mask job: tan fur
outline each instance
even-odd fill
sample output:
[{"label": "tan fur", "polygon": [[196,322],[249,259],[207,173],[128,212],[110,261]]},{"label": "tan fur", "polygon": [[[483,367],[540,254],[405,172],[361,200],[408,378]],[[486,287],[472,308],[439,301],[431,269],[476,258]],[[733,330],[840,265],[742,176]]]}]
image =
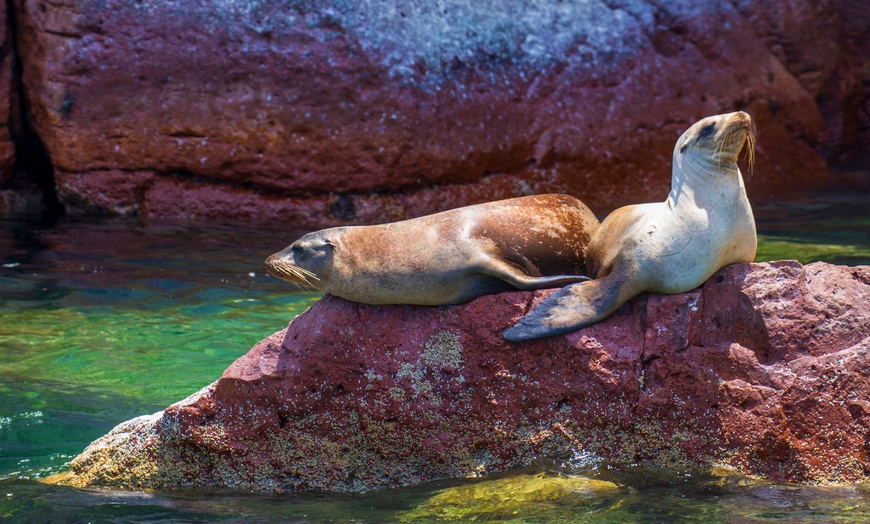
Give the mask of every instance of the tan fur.
[{"label": "tan fur", "polygon": [[373,304],[447,305],[470,301],[480,295],[512,289],[534,289],[564,285],[586,280],[586,248],[599,223],[593,213],[575,197],[553,194],[517,198],[470,206],[409,220],[379,225],[330,228],[306,235],[266,261],[267,268],[275,276],[289,282],[358,302]]},{"label": "tan fur", "polygon": [[595,280],[570,285],[551,295],[503,335],[511,341],[527,340],[564,333],[598,322],[613,313],[623,303],[642,292],[673,293],[685,292],[700,285],[722,266],[738,262],[750,262],[754,259],[757,241],[754,220],[736,160],[744,144],[754,147],[754,130],[749,114],[738,112],[705,118],[691,126],[678,140],[674,150],[671,192],[664,202],[627,206],[616,210],[606,218],[590,242],[587,263],[589,273]]}]

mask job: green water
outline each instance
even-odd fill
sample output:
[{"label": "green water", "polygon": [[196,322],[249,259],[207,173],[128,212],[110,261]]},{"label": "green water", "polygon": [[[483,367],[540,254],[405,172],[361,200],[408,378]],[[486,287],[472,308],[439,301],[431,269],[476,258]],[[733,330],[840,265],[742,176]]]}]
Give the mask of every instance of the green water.
[{"label": "green water", "polygon": [[[675,472],[615,467],[581,461],[567,465],[542,464],[528,470],[482,479],[433,483],[413,488],[359,495],[269,495],[191,491],[144,493],[77,489],[44,485],[33,480],[61,471],[85,446],[124,420],[158,411],[215,380],[231,362],[317,300],[317,295],[301,294],[266,275],[261,261],[300,235],[266,226],[67,219],[49,225],[32,218],[0,219],[0,522],[416,522],[470,520],[481,522],[870,522],[870,494],[862,487],[803,487],[717,477],[701,472]],[[868,198],[852,195],[834,200],[758,208],[759,260],[789,258],[870,265],[870,210],[865,209]]]},{"label": "green water", "polygon": [[845,265],[870,265],[870,193],[819,193],[797,202],[789,202],[756,207],[755,211],[759,238],[759,243],[756,261],[766,261],[784,259],[795,259],[805,263],[820,261]]}]

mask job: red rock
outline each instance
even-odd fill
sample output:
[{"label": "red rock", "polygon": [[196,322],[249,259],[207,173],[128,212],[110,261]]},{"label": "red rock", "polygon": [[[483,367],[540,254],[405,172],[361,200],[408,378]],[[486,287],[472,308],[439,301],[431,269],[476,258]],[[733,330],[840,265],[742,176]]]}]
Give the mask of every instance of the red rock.
[{"label": "red rock", "polygon": [[[280,218],[311,226],[405,218],[467,204],[530,193],[567,191],[601,211],[631,202],[664,199],[670,177],[670,156],[678,134],[699,117],[741,108],[759,121],[759,161],[747,187],[754,201],[765,201],[788,191],[818,187],[830,179],[825,155],[847,156],[867,149],[866,74],[860,45],[850,40],[868,14],[841,0],[693,5],[644,1],[563,3],[546,0],[470,3],[451,0],[434,10],[427,2],[407,2],[392,10],[371,2],[319,2],[308,7],[278,3],[179,1],[16,1],[25,89],[33,109],[33,125],[52,153],[60,192],[71,209],[154,216]],[[121,174],[131,175],[122,192],[106,187]],[[856,18],[841,25],[840,11]]]},{"label": "red rock", "polygon": [[93,444],[73,462],[68,484],[133,487],[212,486],[264,490],[367,490],[503,470],[524,465],[539,457],[568,457],[580,453],[627,464],[646,463],[667,467],[727,465],[742,473],[795,482],[865,481],[870,473],[867,443],[870,421],[870,268],[784,262],[725,267],[697,290],[673,296],[641,295],[599,324],[566,335],[525,343],[509,343],[499,334],[551,291],[505,293],[482,297],[466,305],[440,308],[360,305],[328,296],[235,362],[213,385],[157,414],[127,422]]},{"label": "red rock", "polygon": [[[12,130],[15,125],[15,119],[12,109],[17,99],[13,98],[13,81],[12,74],[13,54],[11,50],[11,35],[9,31],[7,20],[7,6],[4,2],[0,7],[0,40],[3,44],[0,48],[0,192],[10,183],[12,172],[12,166],[15,157],[14,146],[11,135]],[[0,193],[0,212],[4,211],[5,196]]]}]

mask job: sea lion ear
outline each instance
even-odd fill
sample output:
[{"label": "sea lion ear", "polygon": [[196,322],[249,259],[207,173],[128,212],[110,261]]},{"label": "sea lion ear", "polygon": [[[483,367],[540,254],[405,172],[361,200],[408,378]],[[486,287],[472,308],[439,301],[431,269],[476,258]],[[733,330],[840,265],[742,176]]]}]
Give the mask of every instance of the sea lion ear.
[{"label": "sea lion ear", "polygon": [[680,153],[684,153],[688,146],[688,141],[685,141],[679,149]]}]

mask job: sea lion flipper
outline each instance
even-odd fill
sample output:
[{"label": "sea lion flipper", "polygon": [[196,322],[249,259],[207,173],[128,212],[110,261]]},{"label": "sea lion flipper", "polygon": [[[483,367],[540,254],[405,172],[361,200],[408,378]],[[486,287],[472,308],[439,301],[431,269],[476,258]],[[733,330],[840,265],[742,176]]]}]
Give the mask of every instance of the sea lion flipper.
[{"label": "sea lion flipper", "polygon": [[532,290],[559,287],[591,280],[590,277],[583,275],[555,275],[551,276],[533,277],[526,276],[512,279],[511,283],[518,289],[523,290]]},{"label": "sea lion flipper", "polygon": [[481,266],[481,274],[502,280],[514,288],[521,290],[533,290],[558,287],[590,280],[590,277],[583,275],[554,275],[535,277],[523,272],[519,267],[495,257],[490,257],[485,264]]},{"label": "sea lion flipper", "polygon": [[531,311],[519,320],[518,324],[502,332],[505,338],[512,341],[525,341],[570,332],[585,326],[598,322],[616,310],[623,301],[620,300],[621,288],[619,280],[611,277],[568,285],[552,294]]}]

